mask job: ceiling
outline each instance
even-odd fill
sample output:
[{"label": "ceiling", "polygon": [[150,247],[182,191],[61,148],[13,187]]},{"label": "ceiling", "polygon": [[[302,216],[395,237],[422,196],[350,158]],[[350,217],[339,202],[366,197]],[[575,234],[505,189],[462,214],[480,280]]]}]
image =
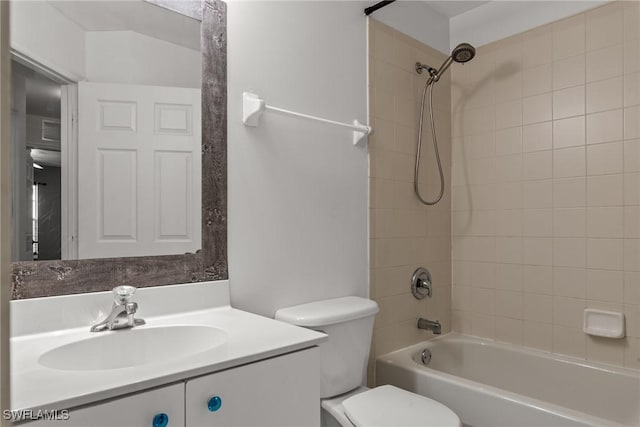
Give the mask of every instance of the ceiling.
[{"label": "ceiling", "polygon": [[195,50],[200,51],[200,22],[196,20],[142,0],[132,0],[116,1],[112,0],[72,1],[49,0],[50,4],[69,19],[77,24],[86,31],[120,31],[129,30]]},{"label": "ceiling", "polygon": [[428,0],[423,0],[426,4],[441,14],[450,18],[464,13],[470,10],[490,2],[489,1],[479,0],[475,1],[441,0],[436,1]]}]

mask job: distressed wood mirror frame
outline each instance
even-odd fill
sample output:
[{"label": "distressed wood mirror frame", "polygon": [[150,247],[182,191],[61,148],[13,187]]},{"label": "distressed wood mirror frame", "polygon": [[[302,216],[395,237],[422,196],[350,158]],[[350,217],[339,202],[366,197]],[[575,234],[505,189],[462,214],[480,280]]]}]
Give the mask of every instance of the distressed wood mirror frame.
[{"label": "distressed wood mirror frame", "polygon": [[226,4],[219,0],[204,0],[200,3],[192,1],[176,0],[145,0],[201,21],[202,77],[202,243],[201,250],[194,254],[77,260],[33,261],[13,262],[12,267],[12,299],[19,299],[103,291],[124,284],[141,287],[214,280],[228,279],[227,257],[227,155],[226,142],[227,138],[226,35]]}]

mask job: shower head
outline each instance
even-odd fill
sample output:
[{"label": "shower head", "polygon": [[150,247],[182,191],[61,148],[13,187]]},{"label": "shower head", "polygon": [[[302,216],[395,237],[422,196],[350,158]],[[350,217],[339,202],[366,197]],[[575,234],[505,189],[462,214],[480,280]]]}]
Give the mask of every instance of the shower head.
[{"label": "shower head", "polygon": [[453,61],[460,63],[465,63],[471,60],[475,55],[475,48],[471,45],[467,43],[461,43],[452,50],[451,54],[432,77],[437,82],[442,75],[449,67]]},{"label": "shower head", "polygon": [[467,43],[461,43],[452,50],[451,57],[453,61],[460,63],[465,63],[473,59],[475,55],[476,51],[474,47]]},{"label": "shower head", "polygon": [[424,68],[429,72],[430,76],[428,83],[437,82],[445,71],[448,69],[452,62],[463,63],[469,62],[475,57],[476,51],[472,45],[468,43],[461,43],[452,50],[451,54],[437,70],[421,63],[416,63],[416,71],[420,74]]}]

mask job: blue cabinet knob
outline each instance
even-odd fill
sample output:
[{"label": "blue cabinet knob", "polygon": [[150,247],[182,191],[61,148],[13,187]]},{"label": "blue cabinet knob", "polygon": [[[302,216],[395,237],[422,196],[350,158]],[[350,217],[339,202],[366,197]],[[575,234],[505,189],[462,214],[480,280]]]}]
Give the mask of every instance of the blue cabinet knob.
[{"label": "blue cabinet knob", "polygon": [[221,397],[217,396],[213,396],[208,400],[207,405],[208,409],[210,412],[214,412],[218,411],[221,407],[222,405],[222,401]]},{"label": "blue cabinet knob", "polygon": [[168,415],[164,413],[161,413],[154,416],[152,424],[152,427],[165,427],[168,425],[169,419]]}]

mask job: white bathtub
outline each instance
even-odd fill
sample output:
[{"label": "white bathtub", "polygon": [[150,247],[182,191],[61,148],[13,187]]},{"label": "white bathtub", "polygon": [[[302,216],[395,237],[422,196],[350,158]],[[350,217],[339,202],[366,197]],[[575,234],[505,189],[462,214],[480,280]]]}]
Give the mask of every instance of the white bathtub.
[{"label": "white bathtub", "polygon": [[[377,385],[392,384],[434,399],[448,406],[459,415],[465,425],[476,427],[554,427],[559,426],[606,427],[640,427],[640,371],[618,368],[491,341],[454,334],[449,334],[438,338],[378,357],[376,364]],[[432,352],[432,359],[427,368],[421,362],[421,353],[426,347]]]}]

